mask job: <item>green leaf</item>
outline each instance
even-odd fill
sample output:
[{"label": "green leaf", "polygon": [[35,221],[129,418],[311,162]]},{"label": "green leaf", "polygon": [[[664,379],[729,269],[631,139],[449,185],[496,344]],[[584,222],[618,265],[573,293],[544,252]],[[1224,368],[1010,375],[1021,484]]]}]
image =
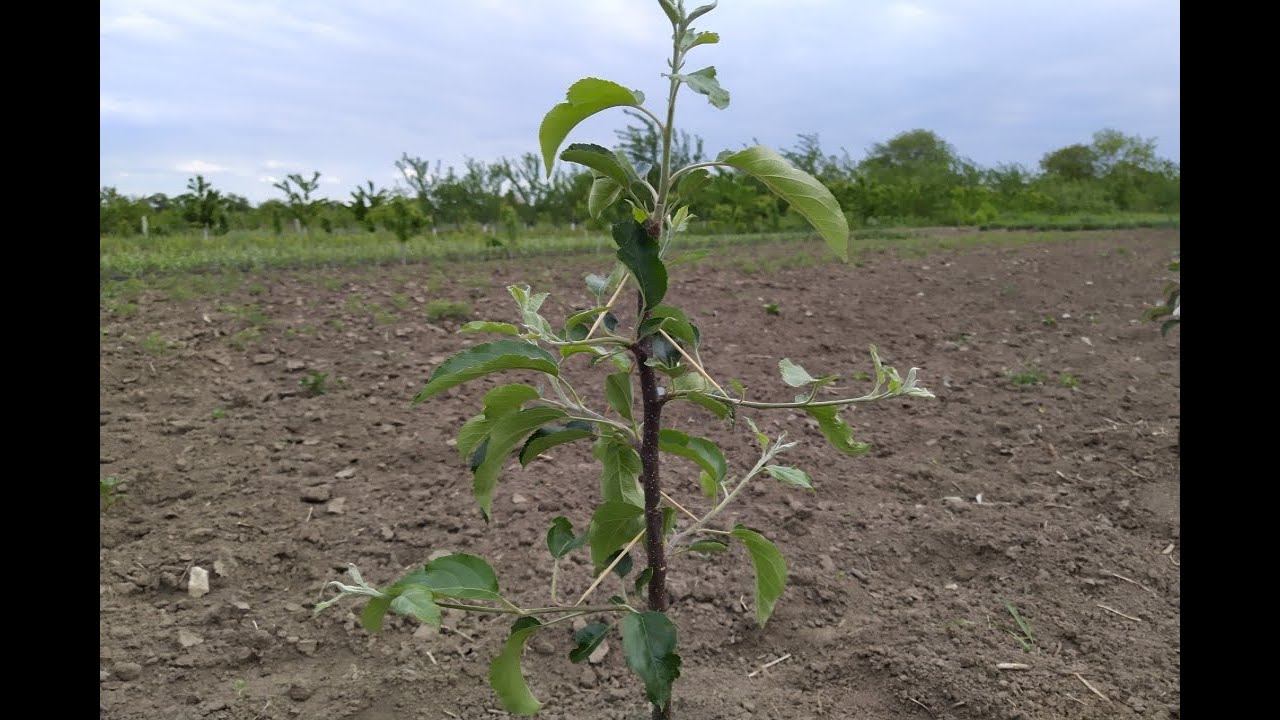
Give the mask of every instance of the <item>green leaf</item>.
[{"label": "green leaf", "polygon": [[[612,571],[623,579],[633,568],[633,562],[630,553],[626,553],[613,567]],[[615,559],[623,552],[619,550],[610,554],[606,559],[604,563],[606,567],[614,563]]]},{"label": "green leaf", "polygon": [[607,636],[610,627],[603,623],[591,623],[576,632],[574,636],[576,647],[570,651],[569,657],[572,663],[579,664],[588,660],[590,656]]},{"label": "green leaf", "polygon": [[815,178],[791,165],[786,159],[775,151],[763,146],[756,146],[722,157],[719,161],[748,173],[764,184],[773,192],[786,201],[816,229],[837,256],[846,262],[848,254],[849,230],[846,218],[832,193]]},{"label": "green leaf", "polygon": [[641,459],[630,444],[615,437],[604,436],[593,447],[593,456],[602,463],[601,484],[602,499],[608,502],[623,502],[643,509],[644,503],[643,491],[638,481],[641,470]]},{"label": "green leaf", "polygon": [[665,506],[661,508],[662,516],[662,534],[665,540],[674,532],[676,512],[674,508],[669,506]]},{"label": "green leaf", "polygon": [[784,357],[778,364],[783,381],[788,385],[794,387],[800,387],[812,384],[825,385],[835,380],[839,376],[833,375],[815,379],[801,366]]},{"label": "green leaf", "polygon": [[653,570],[651,567],[645,567],[638,575],[634,582],[634,591],[637,593],[641,593],[648,584],[652,578]]},{"label": "green leaf", "polygon": [[810,477],[803,471],[793,467],[769,465],[764,468],[771,476],[788,484],[804,488],[813,491]]},{"label": "green leaf", "polygon": [[689,172],[682,176],[678,185],[678,191],[681,197],[688,200],[692,194],[696,192],[708,182],[710,178],[710,172],[704,168],[699,168]]},{"label": "green leaf", "polygon": [[441,611],[434,601],[433,593],[425,587],[418,585],[411,585],[404,588],[390,603],[390,608],[403,615],[412,616],[424,623],[439,626],[441,622]]},{"label": "green leaf", "polygon": [[540,428],[532,433],[519,453],[519,460],[522,466],[526,466],[534,459],[549,448],[559,445],[594,436],[594,431],[588,422],[580,420],[572,420],[562,425],[554,425]]},{"label": "green leaf", "polygon": [[754,566],[756,578],[756,595],[755,602],[757,622],[763,628],[772,613],[776,601],[785,590],[787,569],[785,560],[774,544],[761,535],[738,523],[730,534],[746,545]]},{"label": "green leaf", "polygon": [[[708,96],[709,103],[718,109],[724,109],[728,107],[730,100],[729,92],[721,87],[716,77],[716,71],[713,65],[688,74],[677,74],[673,76],[684,82],[694,92]],[[718,41],[718,36],[713,33],[704,33],[701,35],[714,35]]]},{"label": "green leaf", "polygon": [[681,657],[675,652],[677,644],[677,629],[664,613],[649,611],[625,615],[621,623],[624,656],[628,667],[642,679],[645,685],[647,698],[656,707],[664,707],[670,701],[672,684],[680,675]]},{"label": "green leaf", "polygon": [[699,484],[704,496],[712,500],[716,499],[720,490],[721,484],[705,471],[699,472]]},{"label": "green leaf", "polygon": [[517,445],[535,430],[543,425],[565,417],[565,412],[555,408],[535,407],[502,417],[495,422],[486,441],[486,455],[473,471],[473,492],[487,523],[490,515],[494,491],[500,474],[508,456]]},{"label": "green leaf", "polygon": [[481,332],[491,332],[509,335],[518,335],[520,332],[518,328],[510,323],[486,321],[470,321],[463,325],[458,331],[470,333]]},{"label": "green leaf", "polygon": [[719,37],[718,33],[712,32],[701,32],[697,33],[689,32],[681,37],[681,48],[686,51],[694,47],[704,44],[714,44],[719,42]]},{"label": "green leaf", "polygon": [[[677,307],[663,304],[650,309],[650,320],[661,319],[660,327],[674,338],[684,343],[686,347],[696,349],[700,342],[700,334],[696,326],[690,321],[685,313]],[[656,328],[651,332],[657,332]]]},{"label": "green leaf", "polygon": [[594,513],[589,531],[589,541],[594,568],[597,572],[605,567],[611,554],[623,547],[644,529],[644,508],[625,502],[608,501],[601,504]]},{"label": "green leaf", "polygon": [[724,552],[729,547],[726,543],[715,540],[700,540],[690,545],[688,550],[693,551],[707,553],[717,553]]},{"label": "green leaf", "polygon": [[849,455],[863,455],[869,452],[871,448],[869,444],[855,441],[853,428],[840,419],[838,406],[811,406],[803,408],[807,413],[818,421],[820,430],[829,442],[839,451]]},{"label": "green leaf", "polygon": [[540,371],[558,377],[558,366],[553,356],[538,346],[518,340],[498,340],[492,342],[480,344],[453,355],[437,366],[428,382],[414,398],[414,404],[420,403],[447,389],[479,377],[501,370],[524,369]]},{"label": "green leaf", "polygon": [[531,693],[524,677],[520,663],[524,648],[528,639],[542,627],[539,621],[531,617],[522,617],[513,624],[511,634],[507,640],[502,651],[490,664],[489,681],[506,711],[522,715],[531,715],[536,713],[542,705]]},{"label": "green leaf", "polygon": [[705,14],[716,8],[718,4],[718,0],[715,2],[700,6],[696,8],[687,15],[686,23],[686,27],[700,17]]},{"label": "green leaf", "polygon": [[560,159],[586,166],[607,177],[621,186],[628,184],[630,180],[625,169],[621,166],[612,151],[596,144],[572,144],[560,154]]},{"label": "green leaf", "polygon": [[431,590],[435,595],[463,599],[487,599],[491,600],[500,598],[497,577],[491,566],[484,559],[471,555],[459,553],[441,557],[427,563],[423,571],[410,574],[402,582],[423,586]]},{"label": "green leaf", "polygon": [[633,393],[630,373],[617,373],[606,376],[606,399],[611,408],[622,417],[629,421],[633,420],[632,410],[633,400]]},{"label": "green leaf", "polygon": [[641,224],[632,220],[617,223],[612,226],[612,236],[618,246],[617,257],[631,272],[640,288],[644,301],[644,310],[657,306],[665,295],[667,288],[667,274],[666,269],[659,257],[659,244],[651,238]]},{"label": "green leaf", "polygon": [[670,429],[661,429],[659,435],[659,450],[691,460],[697,464],[718,483],[723,479],[727,471],[727,464],[723,454],[715,444],[703,438],[693,437],[682,432]]},{"label": "green leaf", "polygon": [[589,290],[596,299],[598,304],[603,306],[604,302],[604,296],[607,292],[610,284],[610,278],[596,274],[590,273],[583,276]]},{"label": "green leaf", "polygon": [[695,392],[680,396],[683,399],[691,402],[702,407],[723,420],[732,417],[735,413],[734,406],[730,403],[718,400],[719,395],[716,391],[711,393]]},{"label": "green leaf", "polygon": [[488,418],[482,413],[467,420],[459,430],[456,442],[458,451],[464,461],[469,459],[473,453],[487,436],[493,423],[492,419]]},{"label": "green leaf", "polygon": [[547,546],[553,558],[558,559],[562,558],[570,552],[586,544],[588,538],[586,532],[575,538],[572,524],[567,518],[560,516],[554,519],[547,533]]},{"label": "green leaf", "polygon": [[657,0],[668,17],[673,26],[678,25],[680,18],[676,7],[668,0]]},{"label": "green leaf", "polygon": [[605,109],[621,106],[640,106],[644,100],[643,92],[629,90],[614,82],[593,78],[586,78],[576,82],[568,89],[565,102],[555,105],[544,117],[539,130],[539,139],[548,178],[550,177],[557,151],[571,130],[585,119]]},{"label": "green leaf", "polygon": [[388,597],[371,598],[365,606],[361,615],[361,624],[369,633],[376,633],[382,630],[385,615],[389,608],[392,600]]},{"label": "green leaf", "polygon": [[495,421],[520,410],[523,404],[540,396],[537,390],[529,385],[521,384],[506,384],[494,388],[485,393],[482,399],[485,417]]},{"label": "green leaf", "polygon": [[600,215],[615,203],[621,196],[623,187],[604,176],[597,176],[593,181],[588,197],[588,211],[592,218],[599,219]]}]

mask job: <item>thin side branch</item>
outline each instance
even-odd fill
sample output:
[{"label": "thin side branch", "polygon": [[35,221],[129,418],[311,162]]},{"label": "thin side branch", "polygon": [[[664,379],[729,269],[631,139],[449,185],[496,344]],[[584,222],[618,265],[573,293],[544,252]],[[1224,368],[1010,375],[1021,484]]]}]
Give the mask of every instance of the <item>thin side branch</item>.
[{"label": "thin side branch", "polygon": [[644,535],[646,531],[642,530],[619,552],[615,558],[596,578],[590,586],[578,600],[575,604],[575,606],[581,605],[594,591],[599,585],[630,550]]}]

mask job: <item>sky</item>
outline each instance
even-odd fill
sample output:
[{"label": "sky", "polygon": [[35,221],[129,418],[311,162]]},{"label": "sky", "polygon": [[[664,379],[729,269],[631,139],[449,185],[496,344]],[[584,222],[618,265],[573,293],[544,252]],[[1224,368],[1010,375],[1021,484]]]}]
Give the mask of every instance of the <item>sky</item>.
[{"label": "sky", "polygon": [[[671,29],[654,0],[367,0],[357,3],[326,0],[103,0],[100,6],[100,183],[127,195],[182,194],[189,178],[201,173],[215,188],[259,202],[283,196],[273,185],[290,174],[321,172],[321,196],[345,200],[358,184],[392,187],[402,178],[394,164],[403,153],[460,168],[468,157],[487,162],[538,151],[537,130],[542,118],[576,79],[598,76],[644,92],[650,109],[664,113]],[[1155,141],[1158,156],[1180,162],[1180,4],[1167,0],[725,0],[693,26],[720,33],[721,42],[691,50],[686,70],[713,65],[732,102],[722,111],[686,89],[677,101],[676,128],[704,138],[709,156],[759,142],[781,150],[797,146],[798,134],[818,134],[824,151],[861,160],[871,146],[914,128],[933,130],[965,157],[985,167],[1014,162],[1034,169],[1045,152],[1089,140],[1103,127]],[[615,146],[614,130],[630,121],[619,109],[590,118],[568,140]]]}]

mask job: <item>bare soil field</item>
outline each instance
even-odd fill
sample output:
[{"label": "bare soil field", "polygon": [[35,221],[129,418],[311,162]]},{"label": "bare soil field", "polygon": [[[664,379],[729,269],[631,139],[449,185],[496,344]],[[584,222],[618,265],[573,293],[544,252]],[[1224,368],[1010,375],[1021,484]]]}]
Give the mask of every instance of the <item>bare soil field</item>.
[{"label": "bare soil field", "polygon": [[[768,534],[789,561],[789,585],[766,629],[753,622],[753,574],[744,550],[674,559],[669,580],[684,662],[673,705],[675,718],[1023,720],[1180,717],[1179,329],[1164,338],[1142,310],[1159,301],[1180,242],[1179,230],[1073,233],[1059,240],[911,253],[867,253],[849,265],[803,260],[824,252],[816,242],[724,250],[696,265],[674,266],[666,302],[683,307],[703,331],[702,357],[717,378],[739,378],[757,399],[791,400],[776,367],[784,356],[856,393],[870,388],[868,344],[903,372],[913,365],[937,398],[872,404],[844,416],[875,449],[863,458],[835,452],[802,412],[748,413],[766,432],[802,441],[783,459],[813,476],[815,494],[761,478],[723,520],[747,524]],[[414,408],[409,401],[444,357],[488,337],[455,333],[465,319],[518,320],[504,286],[519,281],[551,294],[546,317],[591,305],[582,274],[608,271],[612,260],[602,257],[268,272],[203,280],[199,293],[155,285],[105,291],[101,309],[100,474],[121,479],[114,503],[100,515],[100,718],[115,720],[233,719],[478,720],[503,716],[485,677],[511,619],[446,612],[441,630],[392,616],[380,635],[362,630],[350,602],[312,616],[323,587],[355,562],[373,585],[387,584],[435,553],[468,552],[491,561],[506,593],[526,605],[545,602],[550,564],[543,539],[552,518],[563,514],[584,529],[598,498],[598,470],[585,443],[562,445],[525,469],[507,468],[487,527],[471,497],[470,474],[450,442],[488,388],[522,374],[485,377]],[[532,642],[523,665],[546,720],[647,719],[643,688],[625,666],[618,641],[596,664],[570,664],[571,628]],[[722,442],[734,473],[757,459],[748,431],[727,427],[694,405],[671,405],[665,418],[674,427]],[[664,459],[664,486],[682,502],[702,509],[695,465]],[[560,569],[561,594],[580,593],[590,581],[590,560],[581,552]],[[186,587],[195,567],[209,571],[210,593],[193,598]],[[579,356],[565,362],[589,386],[591,372]]]}]

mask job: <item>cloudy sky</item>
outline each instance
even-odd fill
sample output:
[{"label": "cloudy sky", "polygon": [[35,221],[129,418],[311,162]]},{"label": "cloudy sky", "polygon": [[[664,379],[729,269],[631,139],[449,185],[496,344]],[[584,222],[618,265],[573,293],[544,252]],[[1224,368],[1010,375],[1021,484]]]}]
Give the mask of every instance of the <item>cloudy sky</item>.
[{"label": "cloudy sky", "polygon": [[[291,173],[321,172],[322,195],[342,199],[367,179],[388,187],[400,177],[393,164],[403,152],[460,167],[466,157],[487,161],[537,151],[537,125],[573,81],[586,76],[602,77],[645,92],[653,109],[664,97],[670,27],[653,0],[369,0],[357,3],[326,0],[103,0],[100,6],[100,183],[131,195],[183,193],[188,178],[200,172],[218,188],[260,201],[280,195],[271,183]],[[733,102],[721,112],[685,89],[678,104],[677,126],[704,138],[709,154],[757,141],[781,149],[795,146],[797,133],[818,133],[828,154],[846,150],[858,161],[871,145],[913,128],[932,129],[980,166],[1017,162],[1033,168],[1046,151],[1088,140],[1105,126],[1156,140],[1158,155],[1180,161],[1180,5],[1170,0],[722,0],[719,7],[694,25],[721,33],[721,43],[692,50],[688,70],[714,64]],[[612,110],[582,124],[569,140],[613,145],[626,116]]]}]

